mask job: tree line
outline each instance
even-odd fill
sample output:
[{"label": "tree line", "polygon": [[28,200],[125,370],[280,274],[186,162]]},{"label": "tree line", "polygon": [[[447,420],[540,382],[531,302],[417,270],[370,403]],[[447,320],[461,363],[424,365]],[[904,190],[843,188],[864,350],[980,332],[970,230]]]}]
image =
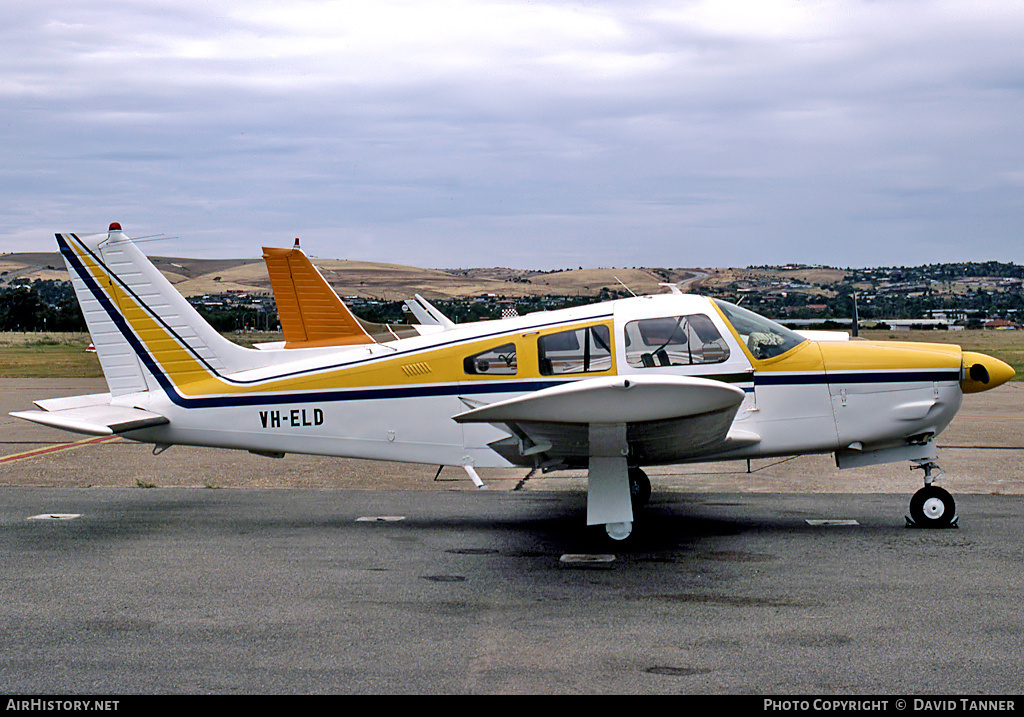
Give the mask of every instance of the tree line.
[{"label": "tree line", "polygon": [[0,330],[33,332],[38,331],[83,332],[87,330],[84,318],[70,282],[38,279],[29,284],[21,284],[0,289]]}]

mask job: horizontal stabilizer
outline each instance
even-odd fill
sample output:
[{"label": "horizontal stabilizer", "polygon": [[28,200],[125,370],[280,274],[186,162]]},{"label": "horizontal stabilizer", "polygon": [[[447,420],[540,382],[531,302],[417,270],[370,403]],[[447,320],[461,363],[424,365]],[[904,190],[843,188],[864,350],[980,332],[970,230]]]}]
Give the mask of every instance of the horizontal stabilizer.
[{"label": "horizontal stabilizer", "polygon": [[111,401],[111,393],[99,393],[93,394],[37,400],[32,402],[39,408],[44,411],[56,411],[89,406],[104,405],[109,405]]},{"label": "horizontal stabilizer", "polygon": [[513,422],[567,423],[573,424],[628,423],[663,421],[735,410],[744,398],[743,390],[723,382],[692,377],[648,376],[631,376],[588,379],[544,389],[519,397],[473,409],[454,416],[454,420],[461,423],[476,422],[502,423]]},{"label": "horizontal stabilizer", "polygon": [[55,410],[12,412],[10,415],[44,425],[73,432],[99,436],[116,434],[169,423],[168,418],[139,408],[107,405],[92,405]]}]

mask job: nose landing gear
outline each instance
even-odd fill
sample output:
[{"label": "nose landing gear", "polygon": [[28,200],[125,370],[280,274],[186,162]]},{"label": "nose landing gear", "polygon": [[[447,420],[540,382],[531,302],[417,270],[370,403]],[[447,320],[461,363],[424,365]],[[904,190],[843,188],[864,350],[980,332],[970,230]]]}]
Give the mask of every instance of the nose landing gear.
[{"label": "nose landing gear", "polygon": [[932,475],[932,470],[938,469],[941,476],[943,471],[934,463],[929,461],[920,463],[912,467],[924,471],[925,486],[914,494],[910,502],[910,516],[906,518],[908,527],[925,528],[943,528],[956,527],[957,519],[954,499],[949,492],[932,484],[936,477]]}]

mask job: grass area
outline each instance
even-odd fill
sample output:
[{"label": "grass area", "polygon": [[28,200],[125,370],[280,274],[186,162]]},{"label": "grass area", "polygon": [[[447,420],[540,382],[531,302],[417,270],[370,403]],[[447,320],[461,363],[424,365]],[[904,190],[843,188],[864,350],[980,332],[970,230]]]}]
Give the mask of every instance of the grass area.
[{"label": "grass area", "polygon": [[[86,333],[12,333],[0,333],[0,378],[89,378],[102,376],[100,365],[95,353],[85,351],[91,340]],[[987,354],[1006,362],[1016,370],[1015,380],[1024,380],[1024,331],[993,331],[977,330],[953,332],[947,331],[885,331],[863,330],[860,337],[870,340],[887,340],[958,344],[965,350]],[[228,339],[245,346],[283,340],[280,334],[251,333],[247,334],[226,334]]]},{"label": "grass area", "polygon": [[[89,333],[50,333],[0,332],[0,378],[94,378],[103,376],[97,354],[86,350],[91,342]],[[283,340],[282,334],[251,333],[225,335],[228,339],[250,348],[254,343],[273,342]]]},{"label": "grass area", "polygon": [[91,339],[87,333],[44,333],[4,332],[0,335],[0,378],[86,378],[103,376],[96,353],[86,351]]}]

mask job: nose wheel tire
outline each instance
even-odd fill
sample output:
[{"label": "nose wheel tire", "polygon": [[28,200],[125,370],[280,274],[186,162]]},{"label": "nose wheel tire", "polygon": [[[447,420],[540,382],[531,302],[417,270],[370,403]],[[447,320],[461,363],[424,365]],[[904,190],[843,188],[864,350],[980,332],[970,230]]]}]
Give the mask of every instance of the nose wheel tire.
[{"label": "nose wheel tire", "polygon": [[621,523],[612,523],[606,524],[605,529],[607,536],[614,541],[624,541],[632,534],[632,522],[623,522]]},{"label": "nose wheel tire", "polygon": [[910,517],[916,526],[927,528],[941,528],[949,526],[954,520],[956,516],[954,499],[948,492],[937,486],[929,485],[916,492],[910,501]]}]

